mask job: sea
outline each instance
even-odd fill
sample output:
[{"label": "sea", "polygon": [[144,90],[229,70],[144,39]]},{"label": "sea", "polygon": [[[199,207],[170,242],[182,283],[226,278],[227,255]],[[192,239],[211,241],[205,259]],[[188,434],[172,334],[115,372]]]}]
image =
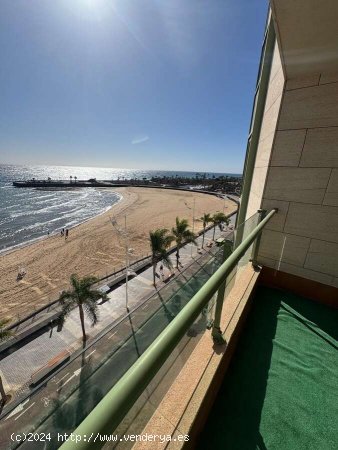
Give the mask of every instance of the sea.
[{"label": "sea", "polygon": [[[0,253],[8,251],[15,247],[27,244],[55,233],[59,233],[62,228],[71,228],[100,214],[104,213],[121,200],[120,194],[109,190],[90,188],[64,189],[30,188],[16,188],[12,186],[12,181],[28,180],[33,178],[45,180],[49,177],[53,179],[69,180],[71,176],[81,180],[86,180],[93,178],[100,180],[110,180],[119,178],[150,178],[154,176],[180,176],[191,177],[195,176],[196,172],[142,170],[110,168],[34,165],[36,166],[7,165],[0,165]],[[219,173],[207,173],[208,177],[223,175],[232,175],[239,176],[239,174]]]}]

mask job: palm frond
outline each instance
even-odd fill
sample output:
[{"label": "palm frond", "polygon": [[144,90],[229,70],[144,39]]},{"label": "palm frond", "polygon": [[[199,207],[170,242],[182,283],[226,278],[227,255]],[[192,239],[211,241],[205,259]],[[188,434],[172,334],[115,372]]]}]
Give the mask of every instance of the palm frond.
[{"label": "palm frond", "polygon": [[197,245],[196,239],[197,237],[192,231],[188,230],[186,230],[183,234],[183,238],[185,243],[194,243],[192,244]]},{"label": "palm frond", "polygon": [[211,217],[210,213],[204,213],[202,217],[200,219],[203,223],[203,228],[205,228],[208,223],[212,221],[212,217]]},{"label": "palm frond", "polygon": [[98,317],[98,307],[96,302],[87,300],[87,301],[83,303],[83,307],[87,315],[87,316],[91,322],[91,326],[93,327],[94,326],[98,323],[99,318]]},{"label": "palm frond", "polygon": [[163,229],[159,229],[152,231],[149,233],[150,239],[151,253],[152,251],[153,258],[157,258],[159,254],[160,254],[165,250],[169,248],[171,244],[174,239],[174,237],[169,234],[169,230],[165,228],[161,228]]},{"label": "palm frond", "polygon": [[66,319],[69,315],[76,305],[76,304],[75,300],[71,299],[73,300],[66,302],[65,300],[64,303],[62,305],[61,313],[58,318],[58,322],[63,325]]},{"label": "palm frond", "polygon": [[77,274],[72,274],[70,277],[70,281],[71,285],[74,290],[77,290],[79,286],[79,278]]},{"label": "palm frond", "polygon": [[216,224],[223,222],[228,224],[229,220],[225,214],[221,212],[216,212],[212,217],[212,222]]},{"label": "palm frond", "polygon": [[173,266],[170,257],[167,252],[164,252],[161,256],[160,261],[161,259],[163,263],[167,268],[172,269]]},{"label": "palm frond", "polygon": [[70,301],[74,301],[76,297],[74,292],[72,291],[64,291],[60,294],[59,299],[59,301],[61,305],[65,305],[64,304],[69,302]]},{"label": "palm frond", "polygon": [[167,249],[169,248],[171,244],[174,240],[174,236],[170,235],[166,235],[168,236],[165,236],[164,241],[163,239],[164,248]]},{"label": "palm frond", "polygon": [[93,327],[98,321],[98,311],[96,301],[105,296],[99,290],[91,289],[91,286],[98,281],[96,277],[92,276],[88,276],[81,278],[76,274],[72,274],[70,278],[71,290],[65,291],[60,295],[59,300],[62,307],[60,316],[59,317],[59,322],[63,324],[66,318],[75,307],[82,305],[90,320]]},{"label": "palm frond", "polygon": [[95,283],[98,281],[98,278],[94,276],[86,276],[81,279],[79,283],[81,289],[88,288],[89,288]]},{"label": "palm frond", "polygon": [[95,302],[104,297],[105,297],[105,294],[97,290],[88,290],[87,294],[87,298],[91,301],[93,301]]},{"label": "palm frond", "polygon": [[178,247],[179,247],[184,243],[191,243],[189,242],[196,244],[196,235],[190,230],[189,229],[189,224],[187,220],[185,219],[179,219],[179,217],[176,217],[176,227],[172,229],[173,236],[175,237],[175,240]]},{"label": "palm frond", "polygon": [[150,232],[149,234],[151,250],[151,255],[153,270],[153,276],[154,280],[153,284],[156,285],[156,265],[161,261],[167,268],[172,268],[172,264],[167,251],[171,244],[176,237],[170,234],[169,235],[169,230],[165,228],[161,228]]}]

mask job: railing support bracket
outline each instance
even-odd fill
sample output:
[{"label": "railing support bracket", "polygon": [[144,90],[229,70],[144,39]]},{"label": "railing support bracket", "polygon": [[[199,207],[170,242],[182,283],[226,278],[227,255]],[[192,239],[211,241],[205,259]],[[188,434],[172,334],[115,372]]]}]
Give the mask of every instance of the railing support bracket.
[{"label": "railing support bracket", "polygon": [[221,329],[218,327],[213,327],[212,332],[212,336],[214,343],[214,344],[218,345],[222,345],[226,343],[226,341],[223,336]]}]

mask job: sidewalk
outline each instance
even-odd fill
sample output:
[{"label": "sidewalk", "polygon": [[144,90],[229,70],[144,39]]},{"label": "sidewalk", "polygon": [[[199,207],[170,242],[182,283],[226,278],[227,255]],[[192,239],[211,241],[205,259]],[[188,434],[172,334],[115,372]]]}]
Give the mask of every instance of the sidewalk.
[{"label": "sidewalk", "polygon": [[[36,335],[24,342],[22,346],[12,353],[3,358],[0,362],[0,373],[3,379],[5,389],[15,400],[30,391],[29,387],[31,374],[35,372],[66,349],[71,353],[82,347],[82,334],[80,325],[78,309],[76,308],[71,313],[60,332],[57,332],[55,328]],[[89,337],[88,343],[107,327],[126,314],[126,288],[124,284],[107,294],[110,300],[99,306],[99,312],[100,322],[93,328],[85,319],[86,330]],[[151,267],[128,281],[128,289],[129,307],[131,310],[156,291],[152,283],[153,276]],[[201,246],[202,236],[197,239],[198,247],[188,244],[180,250],[180,261],[183,266],[187,266],[198,255],[197,248]],[[206,232],[205,245],[212,239],[213,229]],[[174,268],[176,264],[175,252],[171,256]],[[216,238],[220,236],[220,232],[217,226],[216,233]],[[231,217],[231,222],[235,221],[235,216]],[[168,275],[168,268],[163,271]],[[159,281],[158,287],[164,284]]]}]

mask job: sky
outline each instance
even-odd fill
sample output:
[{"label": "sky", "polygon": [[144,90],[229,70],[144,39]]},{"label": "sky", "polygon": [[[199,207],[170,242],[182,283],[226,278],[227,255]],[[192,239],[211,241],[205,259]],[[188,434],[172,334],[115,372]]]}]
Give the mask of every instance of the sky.
[{"label": "sky", "polygon": [[0,163],[64,165],[242,173],[267,9],[267,1],[261,0],[0,0]]}]

